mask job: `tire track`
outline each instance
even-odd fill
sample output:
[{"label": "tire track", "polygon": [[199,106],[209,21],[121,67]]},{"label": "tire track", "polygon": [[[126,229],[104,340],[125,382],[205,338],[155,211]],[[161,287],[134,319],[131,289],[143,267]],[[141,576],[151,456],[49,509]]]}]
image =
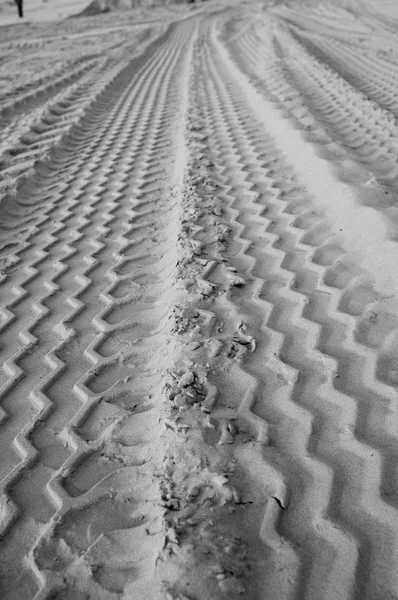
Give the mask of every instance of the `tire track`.
[{"label": "tire track", "polygon": [[[6,488],[13,485],[13,496],[24,511],[22,519],[15,525],[4,543],[11,563],[16,559],[15,552],[27,552],[20,544],[20,537],[27,534],[33,523],[47,522],[54,510],[44,499],[43,494],[49,479],[55,479],[54,489],[60,488],[56,480],[62,477],[71,452],[61,447],[65,445],[80,450],[81,442],[72,434],[74,420],[78,424],[93,402],[87,395],[87,389],[79,383],[86,371],[76,361],[68,348],[90,346],[96,334],[77,318],[84,308],[85,301],[90,305],[96,299],[105,274],[113,262],[112,257],[118,250],[118,239],[127,207],[125,189],[142,177],[151,145],[157,142],[159,156],[160,142],[155,139],[159,129],[158,116],[153,123],[154,106],[158,112],[165,101],[164,93],[159,99],[159,91],[167,87],[171,74],[175,72],[181,39],[170,44],[167,54],[163,45],[143,67],[141,73],[127,89],[123,109],[118,106],[116,121],[88,166],[81,167],[71,185],[69,193],[69,211],[62,208],[61,228],[70,240],[70,231],[77,231],[69,245],[63,237],[53,238],[46,248],[40,276],[44,282],[57,282],[57,293],[51,298],[55,288],[49,283],[50,294],[38,299],[37,304],[48,319],[34,319],[26,329],[36,342],[40,340],[36,353],[31,351],[14,366],[12,350],[9,361],[17,372],[22,372],[27,388],[33,389],[31,400],[43,407],[40,415],[35,414],[25,427],[21,427],[20,421],[26,413],[26,405],[20,408],[24,411],[18,419],[10,388],[15,387],[14,396],[20,399],[22,390],[15,380],[6,383],[4,393],[9,416],[10,439],[23,428],[14,444],[22,452],[27,447],[25,459],[7,477]],[[31,379],[45,353],[50,369],[44,381]],[[16,319],[17,331],[27,311],[19,297],[14,305],[12,319]],[[35,272],[32,288],[24,281],[23,294],[31,302],[36,290],[42,289]],[[51,274],[45,264],[52,265],[54,260],[61,260],[62,272]],[[48,492],[57,506],[64,499],[65,493],[57,493],[50,487]],[[29,514],[35,504],[31,501],[37,493],[38,514]],[[19,585],[31,586],[28,576],[21,575]],[[77,397],[73,394],[65,397],[65,389],[75,389]],[[122,211],[119,207],[118,199],[123,197],[125,204]],[[15,337],[7,322],[10,340]],[[40,450],[40,462],[32,466]],[[40,421],[48,418],[45,428],[41,427]],[[27,466],[31,467],[25,477],[22,472]],[[98,357],[93,358],[88,354],[94,364],[98,363]],[[82,257],[87,266],[82,272]],[[25,347],[19,354],[27,353],[29,348]],[[95,286],[94,296],[88,289]],[[137,193],[136,182],[131,191]],[[94,236],[93,242],[89,242],[90,234]],[[100,158],[106,163],[97,165]],[[114,168],[121,159],[121,167]],[[71,379],[71,368],[75,383]],[[61,433],[66,426],[65,436]]]},{"label": "tire track", "polygon": [[4,127],[8,124],[7,119],[10,120],[43,102],[48,100],[60,91],[83,76],[87,71],[93,67],[94,61],[97,57],[93,56],[86,56],[77,60],[73,63],[64,65],[59,71],[40,79],[30,83],[22,88],[9,93],[10,101],[7,102],[8,98],[7,94],[1,98],[0,113],[0,123]]},{"label": "tire track", "polygon": [[[21,190],[14,201],[7,203],[3,216],[3,238],[5,246],[14,244],[10,244],[10,230],[20,228],[21,218],[21,212],[25,213],[29,210],[29,221],[32,222],[32,213],[40,213],[41,220],[49,219],[46,213],[43,218],[43,203],[47,213],[53,209],[53,204],[60,202],[63,191],[68,189],[74,173],[78,171],[96,146],[103,140],[104,135],[115,117],[119,104],[123,104],[124,96],[123,97],[103,123],[103,117],[109,110],[109,100],[114,101],[118,86],[129,77],[129,70],[133,74],[143,59],[137,58],[118,69],[113,73],[104,89],[100,89],[98,96],[93,100],[78,123],[63,140],[58,151],[54,152],[48,163],[37,168],[36,182],[34,177],[29,179],[29,185],[21,186]],[[44,200],[37,201],[37,195],[32,195],[32,188],[42,187],[44,178],[48,192]],[[153,50],[162,40],[153,43],[148,52],[148,57]],[[22,238],[32,235],[29,229],[25,228]],[[79,161],[74,157],[74,153],[79,154]],[[19,259],[13,258],[8,258],[11,262]],[[135,76],[131,84],[135,83]],[[98,159],[95,153],[93,158]],[[113,131],[111,135],[117,135]]]},{"label": "tire track", "polygon": [[[232,104],[230,94],[218,84],[222,68],[216,71],[209,61],[205,67],[206,72],[213,71],[212,83],[218,93],[214,117],[215,127],[221,129],[219,124],[223,123],[225,132],[219,133],[225,140],[222,147],[222,156],[228,157],[229,167],[224,167],[224,173],[229,186],[230,206],[237,215],[233,218],[243,225],[240,235],[251,242],[245,254],[253,258],[245,264],[249,274],[254,278],[253,291],[259,298],[260,304],[265,304],[264,300],[270,302],[272,310],[257,310],[251,301],[247,307],[243,298],[239,297],[239,306],[244,306],[246,315],[257,313],[256,323],[252,330],[262,329],[264,321],[277,333],[269,342],[271,347],[266,349],[261,347],[261,340],[257,337],[256,360],[251,359],[249,373],[252,379],[248,395],[247,406],[256,405],[258,415],[263,411],[261,398],[277,395],[279,408],[284,398],[285,410],[282,414],[285,421],[295,422],[295,428],[301,430],[302,442],[298,433],[289,440],[288,446],[284,440],[283,429],[279,434],[278,451],[289,456],[289,462],[273,459],[272,452],[263,452],[276,471],[281,471],[279,477],[280,483],[270,495],[260,534],[265,545],[273,544],[277,547],[282,548],[282,542],[275,541],[275,532],[272,536],[272,529],[277,530],[282,511],[288,508],[292,513],[290,525],[294,530],[293,538],[296,544],[300,541],[300,546],[307,546],[307,553],[300,557],[303,562],[302,569],[307,575],[307,586],[313,585],[314,589],[323,589],[322,594],[328,598],[328,590],[319,587],[320,581],[310,581],[315,577],[323,578],[321,551],[329,555],[329,567],[334,576],[329,573],[330,589],[336,585],[336,579],[342,579],[343,556],[347,559],[347,549],[351,545],[349,540],[337,537],[333,541],[333,528],[326,523],[315,527],[310,521],[318,521],[324,507],[314,506],[314,483],[318,488],[323,480],[324,494],[318,494],[318,502],[328,503],[329,498],[330,476],[323,466],[312,459],[312,464],[308,460],[298,461],[297,456],[303,454],[310,423],[307,415],[289,402],[289,388],[285,391],[274,389],[265,383],[269,379],[277,379],[276,375],[287,378],[291,385],[297,377],[298,372],[304,373],[304,364],[298,364],[286,359],[284,349],[284,338],[287,332],[272,323],[273,313],[278,313],[278,305],[285,304],[283,292],[274,297],[265,293],[264,284],[258,273],[267,273],[267,281],[274,279],[278,281],[277,275],[271,276],[271,262],[284,263],[285,253],[279,249],[279,236],[275,233],[265,234],[273,245],[278,247],[272,257],[271,248],[262,252],[258,248],[264,245],[259,234],[262,223],[264,231],[279,229],[265,226],[281,220],[282,230],[286,230],[286,219],[277,218],[284,207],[282,202],[273,197],[272,190],[275,179],[263,175],[269,171],[278,175],[281,168],[279,160],[275,160],[275,148],[265,142],[261,135],[262,147],[259,153],[264,158],[261,162],[251,148],[253,143],[242,125],[242,116],[235,113],[242,110],[242,101],[237,100],[238,108]],[[268,198],[267,211],[271,209],[273,219],[261,218],[264,199],[257,207],[253,204],[254,211],[250,210],[251,202],[256,202],[256,197]],[[315,334],[307,328],[298,329],[297,335],[304,339]],[[305,514],[295,514],[294,496],[300,497],[300,503]],[[283,279],[290,288],[293,282],[289,272],[279,278],[281,287]],[[286,320],[297,322],[298,316],[296,309],[296,318],[291,319],[294,313],[287,312],[283,315]],[[288,481],[289,497],[283,494],[284,481]],[[297,597],[304,597],[304,589],[299,586],[296,590]],[[275,355],[274,365],[264,358],[268,355]],[[267,168],[268,156],[272,159],[273,169]],[[244,121],[246,126],[251,113],[247,111]],[[279,509],[276,501],[272,507],[273,497],[279,500]],[[278,362],[279,355],[288,366]],[[264,374],[264,363],[270,365]],[[287,190],[287,197],[296,190]],[[238,202],[240,197],[244,197],[244,202]],[[290,563],[297,562],[290,556]],[[236,173],[242,170],[239,179]],[[263,581],[263,587],[267,588],[267,583]],[[252,296],[246,290],[246,297]],[[300,308],[301,302],[294,302]],[[298,523],[303,524],[301,532]],[[314,529],[308,534],[308,527]],[[340,546],[340,560],[337,550]],[[277,433],[269,432],[272,437]],[[319,556],[319,564],[315,557]],[[270,597],[276,592],[272,590]],[[289,220],[294,221],[294,215]],[[270,421],[276,421],[274,416]]]},{"label": "tire track", "polygon": [[[298,73],[297,61],[285,60],[285,64],[295,86],[302,94],[309,106],[313,108],[317,117],[324,125],[329,126],[329,131],[345,144],[349,149],[355,152],[355,157],[382,182],[394,184],[396,174],[396,126],[392,121],[390,113],[374,106],[366,98],[367,110],[359,110],[359,106],[364,100],[356,90],[345,82],[338,73],[330,71],[324,64],[320,65],[307,54],[301,61],[302,67]],[[301,46],[297,45],[295,49],[299,50]]]},{"label": "tire track", "polygon": [[[351,96],[354,110],[357,111],[362,97],[336,75],[333,90],[329,88],[324,98],[324,113],[318,113],[310,107],[314,105],[314,99],[324,92],[323,82],[314,83],[314,98],[308,99],[302,90],[305,78],[295,85],[291,73],[292,64],[287,68],[287,63],[295,62],[295,56],[289,60],[285,55],[291,39],[279,26],[271,25],[265,26],[260,21],[232,45],[233,54],[240,67],[250,73],[260,94],[270,100],[292,120],[308,141],[315,145],[317,155],[328,160],[329,167],[341,182],[348,183],[358,202],[380,213],[388,228],[390,240],[395,240],[397,219],[395,204],[396,187],[395,182],[395,163],[396,145],[394,135],[395,125],[387,123],[386,110],[381,114],[366,100],[369,110],[360,119],[365,122],[361,126],[351,113],[349,108]],[[336,119],[338,131],[344,132],[343,136],[339,135],[329,119],[331,113],[328,107],[339,97],[340,110],[344,112],[345,127]],[[266,69],[259,59],[262,47]],[[300,70],[304,70],[305,56],[300,62]],[[321,72],[322,66],[318,65],[317,70]],[[300,49],[294,54],[299,55]]]},{"label": "tire track", "polygon": [[[93,101],[131,61],[131,57],[138,54],[137,49],[150,42],[151,36],[146,30],[137,36],[133,49],[124,41],[120,43],[121,49],[108,51],[106,59],[101,56],[90,60],[85,56],[85,63],[78,71],[78,78],[72,73],[68,76],[63,76],[60,82],[51,84],[51,94],[46,86],[43,93],[36,91],[32,92],[33,100],[36,104],[40,99],[40,104],[32,110],[29,101],[21,100],[20,107],[23,116],[18,114],[18,106],[10,115],[11,123],[4,128],[0,142],[0,190],[3,194],[12,191],[15,186],[21,185],[21,181],[33,172],[38,163],[46,159],[48,155],[79,120]],[[62,82],[62,89],[58,90]]]},{"label": "tire track", "polygon": [[[292,479],[292,495],[288,510],[283,513],[281,529],[295,543],[306,549],[302,557],[307,575],[297,597],[311,597],[322,589],[325,597],[332,597],[336,589],[347,598],[353,590],[352,569],[356,574],[356,585],[361,588],[360,597],[372,597],[376,593],[392,594],[395,587],[393,578],[388,585],[384,579],[394,566],[372,569],[378,555],[386,565],[397,540],[392,531],[396,516],[396,504],[388,508],[389,499],[380,497],[380,473],[387,475],[390,467],[395,461],[397,442],[394,429],[374,402],[385,404],[388,413],[395,414],[397,401],[394,390],[368,377],[375,372],[376,356],[351,341],[355,321],[338,312],[340,292],[322,283],[322,270],[312,264],[313,248],[298,243],[299,235],[289,227],[288,232],[284,218],[281,223],[283,236],[272,245],[282,249],[282,256],[262,258],[266,261],[260,272],[267,273],[267,282],[260,294],[272,308],[267,321],[267,328],[283,335],[281,347],[275,351],[293,371],[292,400],[310,411],[310,418],[293,406],[289,398],[285,399],[285,417],[292,418],[302,437],[295,448],[291,435],[279,433],[279,443],[289,440],[289,446],[282,451],[294,460],[311,450],[312,463],[306,458],[305,463],[296,463],[295,475],[288,471],[287,480]],[[230,123],[223,140],[230,138],[233,145],[228,152],[224,140],[223,156],[243,155],[240,164],[252,167],[253,158],[244,141],[234,132],[239,130],[238,114],[243,123],[250,121],[250,108],[245,115],[237,93],[236,81],[231,80],[229,92],[224,92],[224,111],[228,112],[228,104],[235,98],[235,119],[231,107],[229,113]],[[333,431],[342,429],[344,422],[351,423],[356,411],[355,439],[346,431],[337,450],[330,437]],[[255,238],[256,220],[239,216],[238,221],[246,225],[245,237],[252,242],[251,248],[258,248],[261,239]],[[314,525],[326,509],[333,521],[346,524],[348,536],[340,539],[335,524]],[[244,198],[240,207],[247,206],[247,191],[235,192],[239,159],[228,172],[235,198]],[[319,579],[325,560],[319,559],[323,552],[329,557],[326,561],[331,570],[328,575],[328,585]],[[227,78],[227,70],[224,62],[213,79],[213,86],[217,90],[217,82]],[[258,187],[261,160],[253,179],[244,171],[242,177]],[[308,310],[302,300],[313,302],[316,296],[318,305],[314,311]],[[354,531],[359,543],[358,565],[356,565],[356,543],[350,538]],[[354,510],[349,499],[353,495],[361,506],[361,510]],[[365,476],[362,489],[358,485],[358,466]],[[254,372],[255,386],[263,367]],[[319,464],[319,460],[336,471],[331,479],[331,469]],[[374,525],[369,535],[367,523],[373,521]],[[346,579],[341,581],[343,565],[346,569]],[[339,376],[337,385],[332,375],[337,370]],[[382,526],[387,517],[392,529]],[[316,496],[323,504],[313,507]],[[300,533],[297,522],[306,523]],[[322,479],[324,492],[321,496],[319,488]],[[301,483],[293,483],[299,472]],[[312,366],[318,363],[323,374]],[[259,154],[265,154],[265,148],[260,146]],[[306,357],[301,358],[304,344]],[[294,507],[295,497],[301,501]],[[265,266],[274,263],[271,271]],[[351,553],[350,568],[347,558]],[[307,527],[314,528],[309,535]],[[329,306],[324,301],[330,297]],[[212,56],[217,55],[213,46]],[[210,60],[206,69],[211,70]],[[331,555],[335,563],[330,564]]]},{"label": "tire track", "polygon": [[[47,159],[3,206],[0,229],[2,369],[0,376],[1,480],[1,598],[145,598],[314,599],[393,598],[397,597],[398,493],[397,318],[391,318],[374,281],[328,219],[309,182],[311,175],[287,146],[296,139],[268,99],[303,129],[310,123],[309,141],[322,134],[329,104],[318,114],[294,79],[302,72],[326,93],[331,83],[320,78],[324,68],[311,61],[298,43],[298,55],[307,57],[296,69],[293,38],[280,27],[240,10],[173,24],[139,56],[121,65],[103,61],[100,80],[93,84],[94,71],[53,97],[39,128],[17,147],[17,161],[49,144],[55,146]],[[345,130],[338,140],[346,154],[367,161]],[[370,113],[359,122],[372,135],[379,125]],[[337,134],[333,128],[318,143],[329,151]],[[230,25],[238,13],[246,16],[244,32]],[[339,97],[329,112],[340,126]],[[296,148],[305,154],[307,143],[303,136]],[[314,22],[322,24],[329,14],[320,12]],[[387,151],[392,154],[391,135],[385,135]],[[225,47],[236,57],[239,48],[238,70]],[[367,159],[375,169],[375,147]]]},{"label": "tire track", "polygon": [[11,190],[18,182],[18,178],[25,176],[34,168],[36,163],[45,159],[49,152],[78,120],[84,110],[90,102],[98,89],[98,80],[107,78],[103,68],[93,68],[97,63],[92,63],[87,77],[82,77],[83,81],[73,84],[67,89],[59,93],[54,99],[50,101],[32,116],[31,114],[11,126],[11,131],[5,131],[5,142],[1,148],[0,187],[3,192]]},{"label": "tire track", "polygon": [[307,35],[306,32],[298,32],[293,29],[296,34],[307,50],[342,76],[355,88],[360,89],[367,97],[375,102],[380,106],[398,116],[398,107],[395,95],[397,80],[397,66],[393,60],[389,60],[387,56],[380,57],[374,51],[369,56],[368,51],[364,52],[364,48],[343,42],[338,42],[332,39],[321,40],[316,36]]},{"label": "tire track", "polygon": [[[86,348],[86,355],[95,366],[75,384],[75,390],[92,402],[76,420],[79,436],[74,435],[76,450],[50,484],[53,495],[64,501],[55,521],[55,537],[46,536],[33,551],[36,575],[43,580],[42,570],[48,567],[48,546],[53,548],[57,539],[65,540],[77,554],[76,562],[83,546],[85,561],[92,565],[89,583],[91,589],[115,591],[115,587],[128,585],[132,594],[135,581],[147,578],[146,570],[151,567],[162,547],[156,548],[156,540],[148,541],[148,529],[154,528],[161,517],[156,507],[157,494],[151,476],[153,466],[146,460],[159,461],[153,448],[146,449],[158,429],[160,377],[158,363],[164,352],[164,318],[169,309],[165,291],[170,287],[171,253],[172,242],[165,234],[169,228],[166,217],[155,245],[147,235],[148,230],[160,228],[155,223],[165,217],[170,208],[164,196],[166,176],[170,178],[170,165],[165,154],[170,145],[170,124],[177,100],[176,75],[182,67],[181,47],[185,47],[192,30],[185,28],[180,35],[164,66],[157,60],[157,69],[152,78],[149,98],[144,98],[142,106],[137,106],[138,115],[145,112],[142,132],[137,141],[137,152],[134,158],[137,170],[133,177],[125,156],[126,183],[122,184],[125,216],[129,216],[127,228],[121,236],[123,220],[115,221],[114,236],[121,246],[116,263],[107,274],[111,282],[101,296],[108,304],[93,320],[97,333],[95,340]],[[99,511],[98,522],[109,513],[107,486],[113,481],[119,483],[116,501],[112,500],[112,510],[118,513],[118,531],[107,533],[105,543],[116,543],[118,537],[142,547],[127,558],[116,549],[116,557],[104,561],[104,537],[90,543],[78,538],[71,538],[68,524],[78,510],[90,522],[91,504],[95,501]],[[46,583],[38,597],[45,597],[49,590],[59,589],[60,583],[53,576]],[[145,251],[126,256],[121,252],[145,244]],[[94,272],[101,282],[105,267],[104,263]],[[84,587],[87,575],[83,574],[75,590]],[[81,298],[89,306],[93,289]],[[132,377],[129,359],[138,357]],[[137,314],[131,317],[131,302],[137,303]],[[126,189],[136,198],[130,206]],[[59,545],[58,560],[66,560]],[[135,504],[139,504],[131,518],[128,514]],[[73,580],[73,564],[67,568]],[[107,518],[106,529],[113,527]],[[131,156],[128,146],[125,155]],[[145,338],[136,340],[137,334]],[[131,488],[130,476],[135,484]],[[110,574],[112,583],[107,583]]]}]

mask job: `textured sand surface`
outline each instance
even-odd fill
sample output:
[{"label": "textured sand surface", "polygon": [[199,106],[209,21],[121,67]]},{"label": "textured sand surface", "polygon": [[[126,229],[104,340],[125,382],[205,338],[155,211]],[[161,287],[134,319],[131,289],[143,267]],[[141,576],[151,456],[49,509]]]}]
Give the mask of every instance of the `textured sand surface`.
[{"label": "textured sand surface", "polygon": [[[88,3],[84,0],[23,0],[24,14],[24,21],[35,23],[63,19],[77,13],[83,9]],[[21,21],[18,17],[17,7],[14,0],[0,0],[0,27],[6,25],[21,23]],[[14,35],[17,37],[19,33],[14,30]],[[2,35],[5,30],[0,30]]]},{"label": "textured sand surface", "polygon": [[11,25],[0,12],[0,166],[0,596],[1,600],[37,600],[387,600],[398,599],[398,72],[397,9],[390,0],[295,3],[220,2],[169,6],[42,23]]}]

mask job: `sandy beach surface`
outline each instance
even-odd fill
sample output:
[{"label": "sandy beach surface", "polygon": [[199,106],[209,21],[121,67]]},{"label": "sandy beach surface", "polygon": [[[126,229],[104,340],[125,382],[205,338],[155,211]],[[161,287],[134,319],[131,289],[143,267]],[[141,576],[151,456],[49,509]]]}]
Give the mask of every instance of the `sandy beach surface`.
[{"label": "sandy beach surface", "polygon": [[128,0],[25,1],[25,18],[18,19],[14,1],[0,1],[0,451],[0,599],[11,600],[398,600],[398,6],[393,0],[352,0],[273,2],[210,0],[198,3],[132,6]]}]

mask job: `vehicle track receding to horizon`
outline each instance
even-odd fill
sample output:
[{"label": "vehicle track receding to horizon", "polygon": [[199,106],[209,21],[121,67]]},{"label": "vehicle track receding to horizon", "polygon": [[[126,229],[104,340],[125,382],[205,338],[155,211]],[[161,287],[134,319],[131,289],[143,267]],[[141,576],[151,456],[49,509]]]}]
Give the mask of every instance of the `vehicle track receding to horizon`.
[{"label": "vehicle track receding to horizon", "polygon": [[[336,4],[303,5],[225,4],[221,1],[202,8],[163,9],[162,18],[141,21],[114,15],[55,25],[41,38],[39,30],[18,41],[18,48],[45,66],[24,85],[11,82],[0,100],[0,358],[0,595],[2,599],[205,600],[382,600],[398,598],[398,264],[397,79],[398,51],[390,29],[369,11],[361,16]],[[9,65],[14,42],[7,36],[0,46]],[[44,57],[46,46],[57,51],[61,61]],[[65,62],[65,47],[75,44],[71,61]]]}]

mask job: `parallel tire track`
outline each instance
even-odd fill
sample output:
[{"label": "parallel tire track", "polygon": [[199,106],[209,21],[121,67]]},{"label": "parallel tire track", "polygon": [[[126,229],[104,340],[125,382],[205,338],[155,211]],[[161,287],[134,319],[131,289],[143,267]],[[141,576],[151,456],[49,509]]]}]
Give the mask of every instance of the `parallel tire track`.
[{"label": "parallel tire track", "polygon": [[[50,93],[46,83],[33,104],[52,94],[34,127],[27,117],[25,134],[11,151],[9,169],[33,162],[46,148],[52,150],[1,207],[0,240],[1,332],[0,415],[0,596],[5,599],[143,598],[241,600],[372,600],[398,597],[398,461],[397,322],[373,326],[368,314],[380,298],[366,272],[344,251],[325,217],[297,174],[267,130],[267,102],[250,88],[252,84],[304,129],[308,123],[327,149],[337,139],[346,152],[382,178],[376,159],[380,147],[393,157],[394,135],[381,136],[373,114],[358,117],[355,106],[342,108],[339,95],[328,98],[331,77],[279,23],[264,23],[240,7],[236,13],[186,19],[169,27],[139,56],[118,65],[116,58],[92,63],[94,70],[72,72],[73,83],[62,76]],[[369,143],[376,135],[370,158],[340,119],[346,109],[348,119],[357,114],[357,135]],[[326,9],[313,17],[322,25],[329,14]],[[292,56],[292,47],[306,59],[300,65]],[[244,30],[235,25],[246,14]]]},{"label": "parallel tire track", "polygon": [[[120,363],[125,378],[132,373],[129,358],[133,349],[126,354],[116,351],[109,356],[98,354],[96,349],[123,331],[134,337],[134,320],[123,318],[123,312],[129,314],[138,289],[129,270],[140,271],[140,254],[133,253],[137,235],[139,245],[146,244],[142,237],[155,226],[153,212],[162,198],[168,162],[160,169],[157,162],[164,160],[176,104],[175,78],[182,59],[180,48],[186,42],[190,29],[186,27],[169,33],[143,63],[131,82],[124,76],[127,86],[101,133],[95,129],[93,118],[76,142],[72,139],[71,153],[84,144],[88,147],[81,160],[73,160],[73,169],[68,184],[50,210],[51,222],[47,216],[37,224],[32,235],[14,261],[19,261],[38,252],[16,289],[14,281],[7,281],[11,296],[18,289],[17,295],[3,308],[3,355],[9,376],[2,388],[4,419],[2,432],[4,441],[9,440],[9,454],[2,463],[4,508],[3,525],[3,551],[9,560],[8,567],[13,574],[5,579],[4,597],[13,597],[14,589],[29,591],[33,587],[29,571],[15,573],[13,567],[19,565],[27,549],[20,539],[28,539],[32,524],[38,534],[42,523],[48,523],[58,507],[65,514],[87,504],[95,492],[86,491],[86,499],[74,500],[76,483],[65,484],[72,496],[67,495],[62,484],[64,477],[104,443],[99,438],[92,450],[87,438],[74,434],[88,412],[105,397],[100,391],[106,381],[114,379],[115,364]],[[154,291],[144,303],[143,321],[137,331],[151,330],[156,298]],[[111,292],[125,281],[132,292],[111,298]],[[39,579],[43,581],[41,553],[37,550],[37,563],[31,563]],[[119,315],[115,323],[107,324],[106,314]],[[19,337],[24,345],[15,353],[14,340]],[[75,353],[85,352],[86,360],[76,362]],[[149,249],[142,257],[142,264],[146,265],[151,254]],[[39,316],[30,317],[28,308],[31,303]],[[98,107],[109,110],[111,96]],[[163,287],[161,281],[152,287],[160,294]],[[42,196],[43,185],[38,183],[37,198]],[[60,165],[70,159],[68,150]],[[46,363],[46,371],[40,367],[43,356]],[[155,245],[154,263],[160,255]],[[150,318],[149,325],[144,324],[147,312]],[[153,375],[149,387],[156,387]],[[31,194],[29,200],[34,206],[35,198]],[[131,411],[120,409],[128,417]],[[87,328],[87,318],[94,326]],[[28,397],[32,407],[25,405]]]},{"label": "parallel tire track", "polygon": [[[226,64],[217,61],[216,48],[207,41],[206,46],[211,48],[204,72],[213,74],[208,93],[210,105],[213,90],[219,90],[215,106],[214,129],[220,131],[216,145],[223,159],[223,175],[227,177],[231,207],[239,211],[233,219],[245,226],[238,236],[246,240],[247,272],[254,276],[258,292],[266,310],[257,311],[259,323],[270,345],[263,357],[248,362],[248,372],[253,375],[253,392],[259,387],[267,390],[267,371],[275,373],[275,362],[266,358],[272,355],[281,358],[287,367],[282,367],[293,385],[291,392],[276,404],[275,391],[268,391],[266,406],[257,398],[256,406],[272,422],[279,421],[278,412],[282,411],[281,427],[274,430],[276,450],[289,458],[289,465],[280,463],[281,475],[291,492],[289,506],[282,516],[279,531],[302,549],[300,553],[305,579],[297,591],[299,597],[316,597],[320,589],[322,597],[348,597],[356,588],[362,598],[393,594],[396,588],[394,560],[390,556],[397,544],[396,501],[381,494],[382,488],[390,483],[392,466],[396,463],[398,442],[393,423],[397,413],[397,398],[395,390],[378,380],[376,371],[377,355],[353,341],[356,320],[340,311],[341,290],[324,284],[328,270],[315,263],[317,242],[307,245],[300,242],[301,231],[295,227],[296,217],[283,217],[279,196],[293,194],[294,201],[305,201],[302,195],[297,198],[297,185],[285,166],[281,171],[281,177],[273,185],[266,173],[278,174],[279,165],[271,151],[271,169],[264,160],[268,152],[264,134],[256,135],[244,96],[239,97],[236,81],[228,78]],[[260,199],[268,187],[279,189],[283,178],[289,182],[265,204],[272,213],[272,219],[260,217],[264,209]],[[343,523],[348,532],[341,537],[336,527]],[[331,522],[320,522],[321,515],[327,513]],[[294,423],[295,435],[287,427],[288,420]],[[261,219],[265,227],[262,234],[257,233]],[[352,437],[346,427],[355,422]],[[242,259],[237,258],[234,266],[242,268]],[[336,437],[335,429],[345,431],[344,435]],[[328,563],[327,581],[323,568]],[[254,314],[250,302],[247,314]]]},{"label": "parallel tire track", "polygon": [[6,201],[5,194],[13,191],[17,185],[21,187],[25,178],[33,175],[38,164],[46,159],[57,147],[63,137],[69,133],[74,125],[78,124],[85,112],[90,111],[99,96],[108,86],[117,81],[117,76],[123,73],[132,62],[131,57],[137,55],[141,49],[150,43],[151,35],[145,30],[137,35],[133,48],[127,42],[120,42],[118,51],[108,52],[108,56],[87,57],[82,65],[78,64],[73,70],[40,89],[34,89],[30,94],[23,94],[20,101],[12,104],[12,109],[2,111],[7,115],[1,120],[4,126],[0,138],[0,200],[2,204]]},{"label": "parallel tire track", "polygon": [[351,184],[352,189],[358,202],[381,213],[389,224],[389,235],[395,240],[397,221],[395,199],[397,193],[396,128],[395,120],[387,111],[376,106],[329,68],[306,53],[302,46],[277,22],[266,23],[259,19],[230,45],[234,58],[251,77],[258,91],[277,106],[315,147],[317,154],[329,161],[329,165],[338,178]]}]

